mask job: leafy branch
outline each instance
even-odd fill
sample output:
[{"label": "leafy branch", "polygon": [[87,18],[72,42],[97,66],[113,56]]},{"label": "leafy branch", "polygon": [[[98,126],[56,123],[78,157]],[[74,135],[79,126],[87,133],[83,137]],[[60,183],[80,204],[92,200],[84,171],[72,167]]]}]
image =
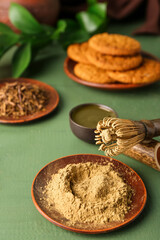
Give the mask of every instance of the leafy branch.
[{"label": "leafy branch", "polygon": [[61,19],[57,21],[57,26],[53,27],[46,25],[40,24],[32,15],[29,11],[20,5],[16,3],[11,3],[9,10],[9,17],[11,22],[20,32],[19,34],[14,32],[11,28],[4,24],[0,22],[0,58],[12,47],[15,45],[18,47],[13,57],[12,62],[12,74],[14,78],[20,77],[27,68],[35,56],[38,52],[40,50],[50,44],[54,41],[56,41],[65,49],[69,44],[77,42],[82,42],[88,40],[93,34],[104,31],[106,27],[107,20],[106,13],[106,3],[99,3],[95,0],[87,0],[88,6],[86,11],[79,12],[75,15],[75,19]]}]

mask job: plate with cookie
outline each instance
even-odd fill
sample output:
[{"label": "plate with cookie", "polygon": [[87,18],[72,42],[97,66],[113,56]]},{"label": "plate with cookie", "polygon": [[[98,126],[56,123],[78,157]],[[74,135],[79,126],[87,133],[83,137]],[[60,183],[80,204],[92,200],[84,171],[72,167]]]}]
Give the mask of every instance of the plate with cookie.
[{"label": "plate with cookie", "polygon": [[65,73],[73,80],[78,83],[91,87],[103,89],[113,89],[117,90],[122,89],[129,89],[142,87],[153,83],[160,80],[160,63],[158,59],[154,56],[146,52],[142,51],[140,43],[136,40],[130,37],[118,34],[100,33],[102,34],[97,34],[91,37],[87,42],[71,44],[67,49],[67,58],[65,59],[64,66]]}]

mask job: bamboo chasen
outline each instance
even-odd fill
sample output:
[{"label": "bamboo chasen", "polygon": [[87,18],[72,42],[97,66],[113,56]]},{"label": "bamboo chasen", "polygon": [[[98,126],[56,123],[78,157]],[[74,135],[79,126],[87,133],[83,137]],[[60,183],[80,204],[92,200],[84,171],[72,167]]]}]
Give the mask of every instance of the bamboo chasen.
[{"label": "bamboo chasen", "polygon": [[[99,121],[97,125],[97,129],[95,131],[95,138],[96,144],[100,144],[99,150],[104,151],[106,155],[110,157],[118,155],[122,153],[135,158],[139,160],[141,154],[143,157],[144,149],[151,152],[152,156],[149,161],[148,165],[152,165],[153,168],[160,170],[160,164],[158,161],[153,164],[149,162],[151,161],[154,162],[159,157],[155,158],[155,148],[158,142],[154,142],[152,138],[160,135],[160,119],[135,121],[126,119],[112,118],[105,118]],[[148,142],[152,141],[151,146]],[[159,144],[159,150],[160,148],[160,142]]]}]

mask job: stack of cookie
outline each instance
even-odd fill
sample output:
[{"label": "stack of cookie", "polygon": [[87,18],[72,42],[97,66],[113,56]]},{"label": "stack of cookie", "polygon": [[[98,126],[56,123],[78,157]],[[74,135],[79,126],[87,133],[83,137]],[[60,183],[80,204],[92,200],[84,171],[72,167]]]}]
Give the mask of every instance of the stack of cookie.
[{"label": "stack of cookie", "polygon": [[121,82],[122,83],[144,84],[145,83],[154,82],[160,79],[160,62],[147,58],[143,58],[140,52],[141,48],[140,43],[136,40],[127,36],[116,34],[101,33],[93,36],[86,42],[79,44],[73,44],[68,47],[67,51],[68,57],[76,62],[74,67],[74,71],[75,75],[82,79],[86,81],[104,84],[105,83]]}]

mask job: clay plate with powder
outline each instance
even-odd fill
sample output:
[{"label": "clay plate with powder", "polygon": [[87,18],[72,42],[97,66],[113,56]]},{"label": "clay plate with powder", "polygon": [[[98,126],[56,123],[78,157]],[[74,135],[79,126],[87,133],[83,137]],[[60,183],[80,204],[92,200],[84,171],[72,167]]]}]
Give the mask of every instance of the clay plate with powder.
[{"label": "clay plate with powder", "polygon": [[[115,230],[124,226],[130,223],[137,218],[144,208],[147,198],[147,194],[145,186],[141,178],[135,171],[125,164],[115,159],[104,156],[92,154],[80,154],[76,155],[72,155],[63,157],[51,162],[45,166],[38,172],[33,181],[31,191],[32,199],[35,206],[40,213],[48,220],[54,224],[60,227],[70,231],[82,233],[93,234],[103,233]],[[68,220],[53,208],[50,210],[47,205],[45,198],[46,198],[44,189],[50,180],[52,176],[58,172],[58,170],[64,168],[69,164],[88,163],[86,162],[96,163],[106,165],[111,163],[114,170],[118,172],[123,178],[126,183],[131,187],[134,193],[132,196],[132,201],[131,208],[122,221],[110,222],[101,226],[90,223],[82,223],[78,222],[73,225],[68,224]]]},{"label": "clay plate with powder", "polygon": [[[84,85],[90,87],[106,90],[123,90],[134,89],[144,87],[148,85],[153,84],[153,83],[134,84],[130,83],[126,84],[127,83],[103,83],[105,84],[90,82],[86,81],[82,79],[81,79],[75,75],[73,70],[76,63],[76,62],[67,57],[65,60],[64,65],[64,70],[68,77],[72,79],[74,81],[82,85]],[[159,61],[158,58],[151,54],[147,52],[142,51],[141,53],[143,57],[149,58],[154,60]]]}]

